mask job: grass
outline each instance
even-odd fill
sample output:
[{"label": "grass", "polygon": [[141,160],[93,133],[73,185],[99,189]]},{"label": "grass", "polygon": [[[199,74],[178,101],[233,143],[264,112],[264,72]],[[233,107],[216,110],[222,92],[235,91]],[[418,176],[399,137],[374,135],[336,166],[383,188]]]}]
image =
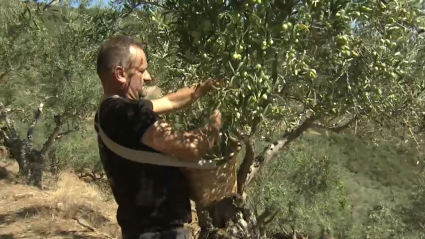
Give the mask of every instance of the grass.
[{"label": "grass", "polygon": [[46,185],[51,189],[44,191],[40,191],[35,188],[20,184],[14,184],[15,180],[13,175],[16,173],[17,168],[15,164],[11,164],[6,167],[8,174],[0,180],[0,227],[1,229],[0,238],[19,238],[23,237],[36,238],[105,238],[105,234],[112,238],[118,238],[120,231],[115,219],[116,205],[105,200],[101,192],[94,186],[85,183],[78,179],[77,176],[68,172],[63,172],[58,175],[58,180],[47,182],[49,179],[44,180]]}]

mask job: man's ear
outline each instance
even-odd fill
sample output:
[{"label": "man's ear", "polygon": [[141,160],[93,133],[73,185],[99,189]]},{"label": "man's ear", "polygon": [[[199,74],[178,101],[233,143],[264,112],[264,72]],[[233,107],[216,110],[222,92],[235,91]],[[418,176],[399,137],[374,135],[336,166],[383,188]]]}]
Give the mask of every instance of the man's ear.
[{"label": "man's ear", "polygon": [[117,66],[115,69],[115,78],[122,83],[125,83],[126,81],[126,73],[124,68],[120,66]]}]

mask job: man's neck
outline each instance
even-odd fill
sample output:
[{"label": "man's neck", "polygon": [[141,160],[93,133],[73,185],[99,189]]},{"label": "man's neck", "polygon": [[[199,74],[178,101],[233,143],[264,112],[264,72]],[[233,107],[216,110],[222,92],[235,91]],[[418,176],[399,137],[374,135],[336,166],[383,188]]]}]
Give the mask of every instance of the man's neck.
[{"label": "man's neck", "polygon": [[[108,94],[104,93],[103,96],[102,100],[104,100],[111,97],[116,97],[114,96],[118,97],[122,97],[122,96],[115,94]],[[123,98],[125,98],[124,96]]]},{"label": "man's neck", "polygon": [[103,97],[103,99],[105,99],[112,96],[117,96],[131,100],[136,100],[134,96],[128,92],[126,93],[125,93],[121,91],[112,91],[104,90]]}]

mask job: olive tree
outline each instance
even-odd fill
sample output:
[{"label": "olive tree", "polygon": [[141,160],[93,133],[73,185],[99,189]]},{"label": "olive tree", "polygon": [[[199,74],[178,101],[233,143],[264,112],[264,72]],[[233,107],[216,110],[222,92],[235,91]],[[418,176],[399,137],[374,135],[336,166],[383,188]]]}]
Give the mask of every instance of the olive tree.
[{"label": "olive tree", "polygon": [[[2,11],[9,12],[9,17],[6,21],[5,30],[16,29],[13,33],[5,32],[7,46],[4,59],[8,67],[4,71],[10,73],[5,86],[11,96],[2,98],[1,115],[6,124],[2,131],[3,136],[14,157],[18,161],[21,175],[25,176],[30,184],[41,187],[41,183],[45,160],[54,143],[69,133],[78,130],[83,120],[92,115],[96,108],[99,99],[100,85],[94,70],[94,59],[98,46],[92,43],[93,39],[88,36],[87,31],[93,29],[93,23],[100,16],[75,9],[66,8],[67,2],[58,3],[52,11],[49,5],[26,3],[21,3],[13,5]],[[43,145],[34,145],[34,134],[37,124],[41,119],[44,114],[46,133]],[[13,118],[31,123],[23,136],[21,126],[12,119]],[[10,114],[19,108],[23,109],[21,113]],[[35,115],[33,115],[34,109],[37,109]],[[98,37],[103,36],[98,32]]]},{"label": "olive tree", "polygon": [[[194,108],[172,117],[191,126],[202,123],[198,120],[218,106],[221,111],[225,122],[225,129],[245,144],[245,153],[237,174],[237,194],[242,196],[253,179],[272,158],[311,127],[320,127],[335,131],[339,131],[353,124],[358,125],[372,120],[380,122],[383,127],[399,124],[409,129],[422,121],[423,67],[418,63],[422,56],[423,40],[419,33],[422,23],[422,2],[406,0],[386,2],[377,0],[371,1],[347,1],[343,0],[309,1],[290,0],[286,1],[259,0],[247,1],[208,1],[167,0],[154,3],[153,20],[176,47],[170,48],[168,54],[178,57],[164,75],[169,82],[176,82],[180,85],[189,85],[210,77],[221,78],[226,85],[219,93],[202,101]],[[253,226],[268,220],[256,221],[247,215],[242,218],[251,226],[247,226],[243,222],[236,234],[242,237],[251,237],[261,233],[250,229],[262,226]],[[256,153],[254,139],[271,138],[273,143]],[[201,227],[207,228],[206,222],[200,218]],[[227,220],[238,223],[235,216]],[[284,128],[285,133],[277,135]],[[264,218],[265,214],[257,217]]]},{"label": "olive tree", "polygon": [[[47,35],[43,28],[39,26],[32,16],[35,10],[22,3],[16,2],[6,2],[2,7],[2,11],[1,15],[2,19],[2,46],[1,53],[3,61],[2,62],[2,101],[0,104],[0,113],[6,124],[2,129],[0,133],[5,143],[10,149],[12,154],[17,160],[20,167],[20,173],[26,176],[30,181],[30,165],[26,159],[26,154],[31,155],[32,136],[35,125],[40,118],[43,105],[40,104],[35,117],[30,113],[33,107],[37,107],[36,99],[41,96],[39,85],[41,75],[39,71],[35,70],[41,66],[42,58],[45,52],[39,47],[48,44]],[[25,142],[18,136],[18,131],[15,124],[9,116],[12,113],[20,114],[23,120],[27,120],[31,117],[32,124],[28,129],[27,136]],[[28,82],[28,78],[34,79]]]}]

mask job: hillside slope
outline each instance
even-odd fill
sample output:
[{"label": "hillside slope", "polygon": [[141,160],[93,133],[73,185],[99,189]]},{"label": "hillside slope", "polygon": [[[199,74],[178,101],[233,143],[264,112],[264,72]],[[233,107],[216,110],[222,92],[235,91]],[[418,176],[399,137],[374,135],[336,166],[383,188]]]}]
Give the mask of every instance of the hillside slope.
[{"label": "hillside slope", "polygon": [[[106,195],[100,186],[83,182],[75,174],[68,172],[63,172],[55,177],[46,172],[43,182],[46,190],[41,191],[34,187],[24,185],[21,179],[17,178],[18,166],[13,160],[0,161],[0,239],[37,238],[43,238],[55,239],[64,238],[83,239],[120,238],[120,230],[115,217],[117,206],[115,202],[111,199],[111,195]],[[192,225],[185,225],[196,235],[199,231],[196,219],[196,213],[193,213],[194,219]]]},{"label": "hillside slope", "polygon": [[64,172],[58,176],[58,181],[51,180],[45,185],[49,188],[43,191],[27,186],[18,183],[19,179],[15,178],[17,167],[13,162],[0,162],[0,238],[4,239],[21,238],[87,238],[91,239],[102,238],[118,238],[119,234],[119,228],[116,222],[115,215],[116,205],[112,202],[107,202],[99,191],[95,187],[81,181],[73,174]]},{"label": "hillside slope", "polygon": [[[259,195],[252,199],[260,211],[265,207],[280,211],[276,218],[268,228],[269,234],[281,233],[283,228],[287,231],[291,231],[290,225],[296,219],[296,227],[314,238],[318,238],[323,228],[327,228],[331,230],[335,238],[353,239],[368,238],[404,238],[408,239],[423,238],[424,233],[420,223],[415,223],[416,218],[425,218],[422,207],[417,207],[424,201],[419,197],[424,184],[420,182],[425,178],[423,171],[423,154],[400,140],[380,140],[377,144],[368,139],[349,134],[324,134],[308,132],[292,144],[288,149],[281,152],[264,170],[255,180],[250,195]],[[258,142],[258,150],[262,149],[268,143]]]}]

